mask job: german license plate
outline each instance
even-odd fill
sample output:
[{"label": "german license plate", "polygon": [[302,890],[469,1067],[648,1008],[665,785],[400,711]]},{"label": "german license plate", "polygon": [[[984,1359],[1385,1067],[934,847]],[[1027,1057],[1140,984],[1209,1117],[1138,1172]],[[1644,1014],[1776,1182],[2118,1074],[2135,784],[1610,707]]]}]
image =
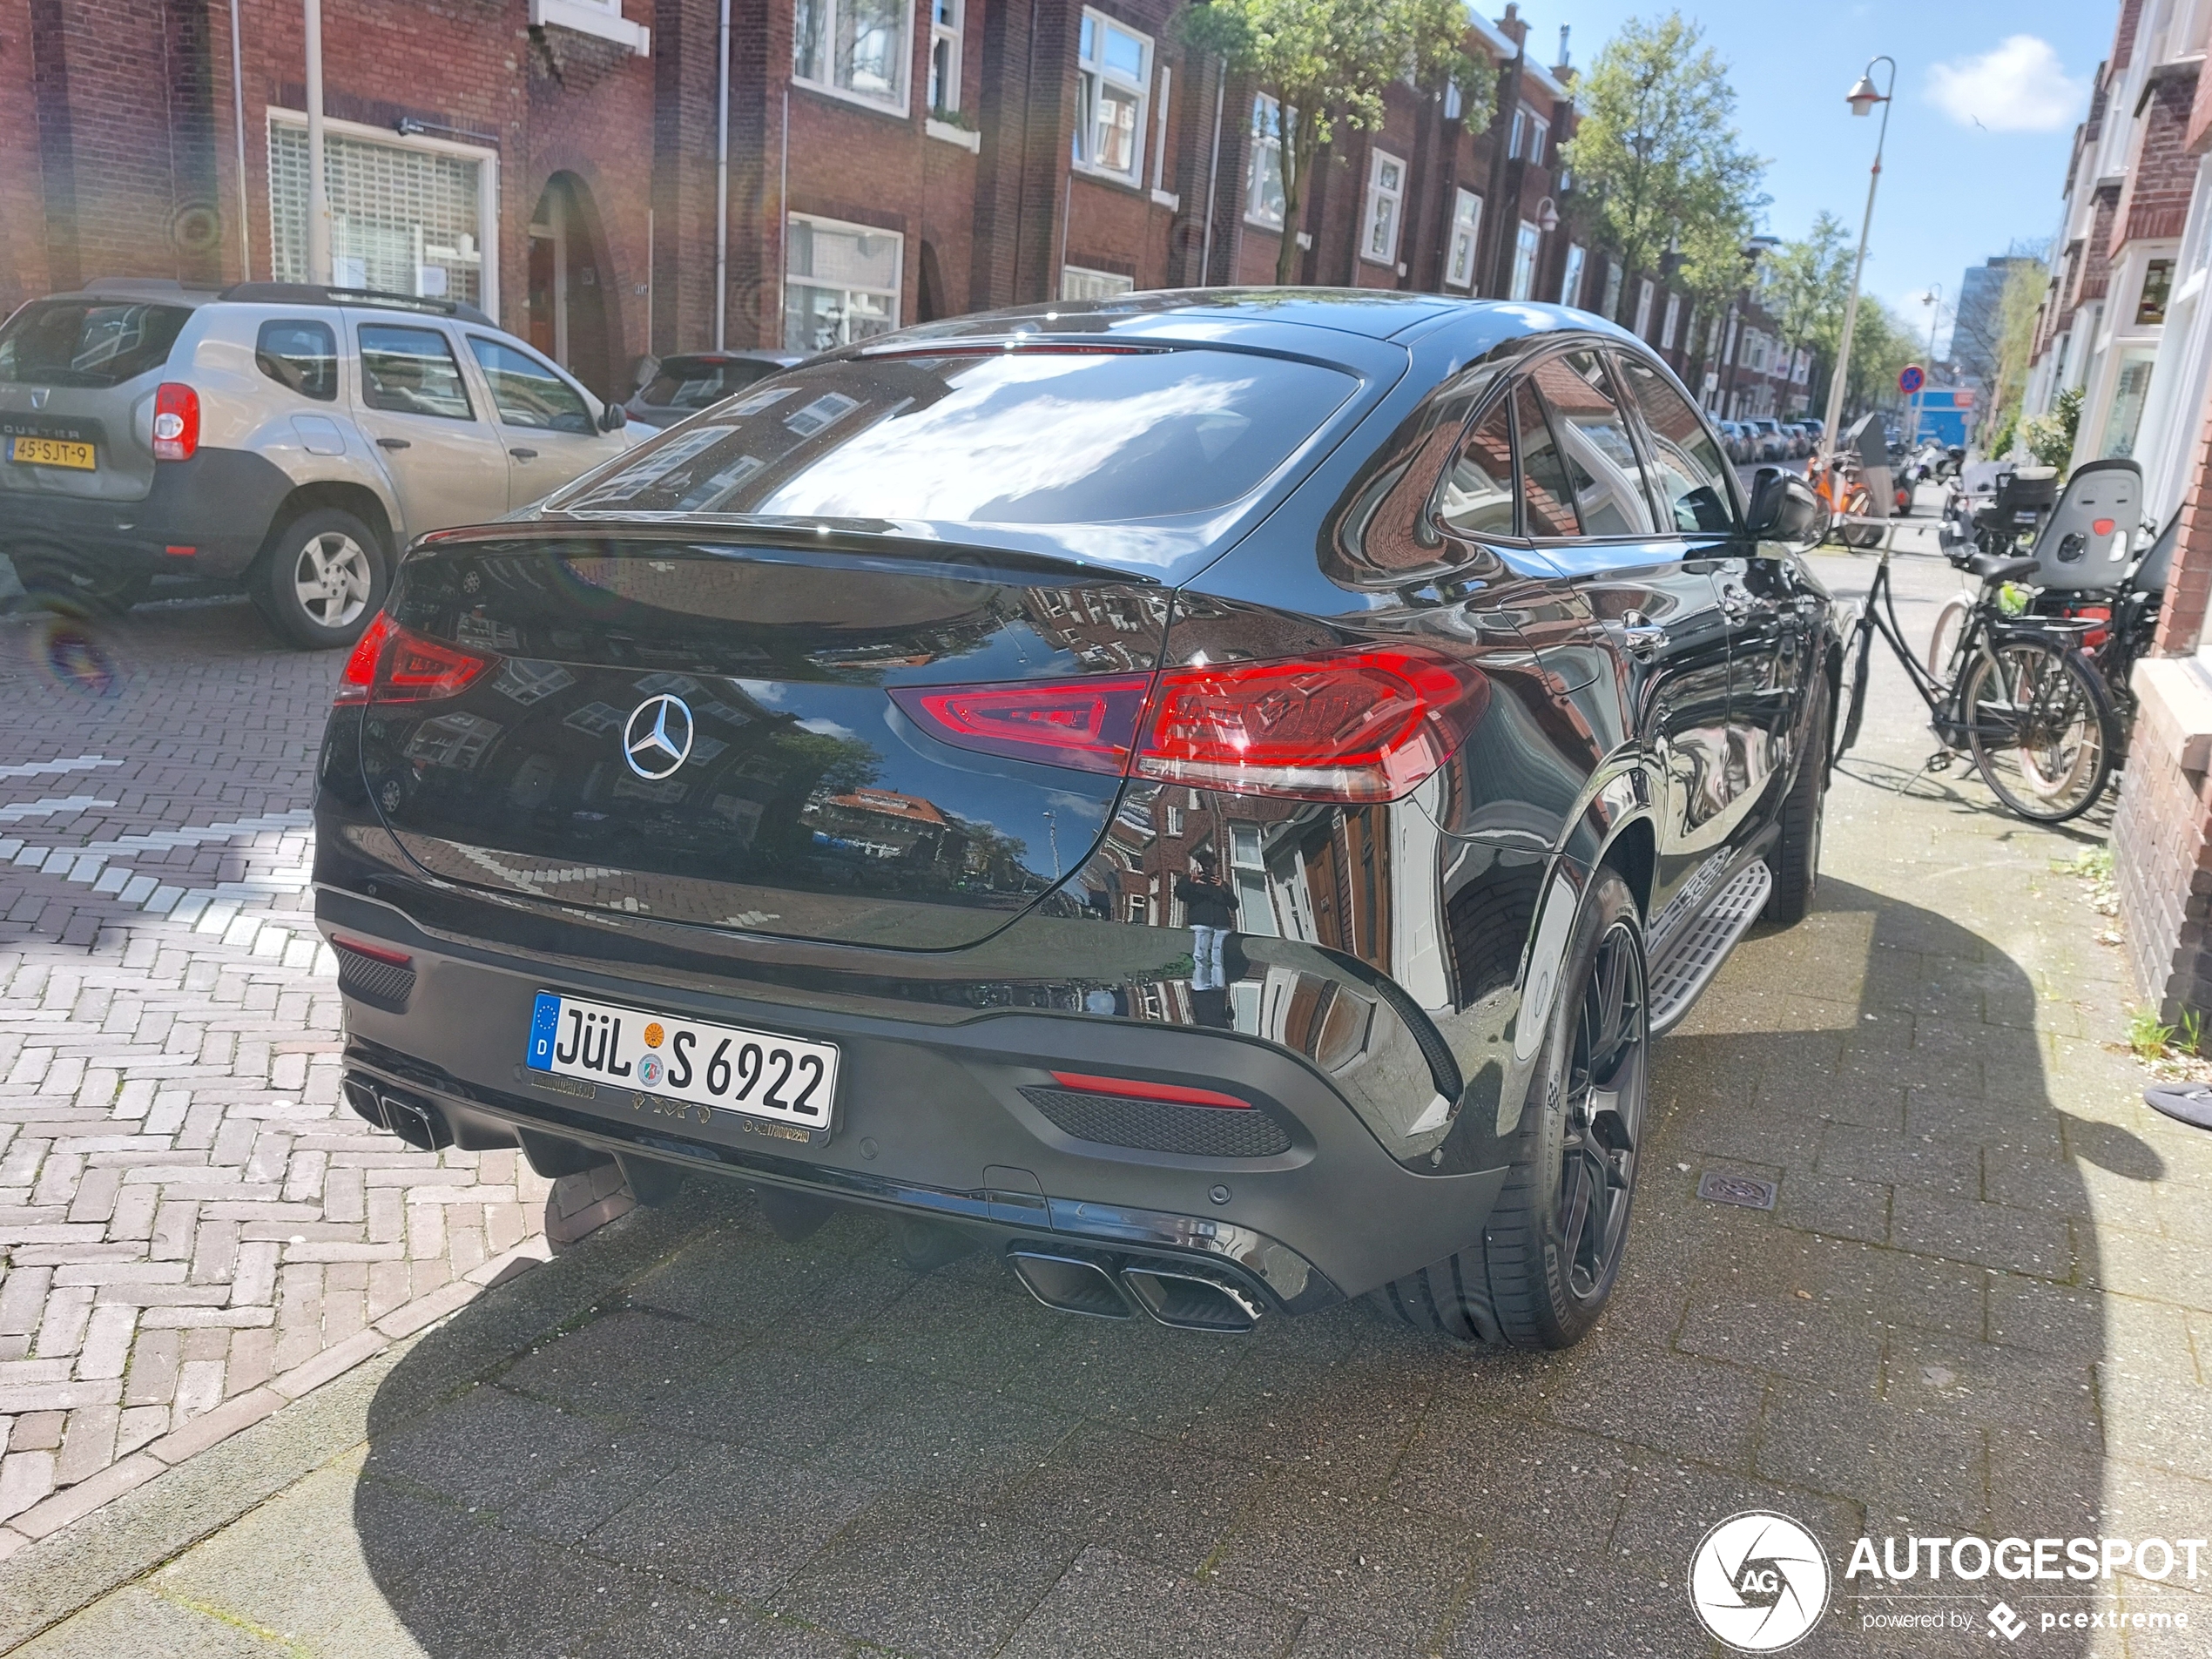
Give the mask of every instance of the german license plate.
[{"label": "german license plate", "polygon": [[10,439],[10,459],[18,463],[89,470],[96,469],[95,445],[88,442],[74,442],[19,435]]},{"label": "german license plate", "polygon": [[839,1058],[837,1047],[765,1032],[677,1017],[542,991],[536,997],[524,1064],[534,1069],[698,1109],[702,1123],[721,1110],[788,1126],[817,1139],[830,1130]]}]

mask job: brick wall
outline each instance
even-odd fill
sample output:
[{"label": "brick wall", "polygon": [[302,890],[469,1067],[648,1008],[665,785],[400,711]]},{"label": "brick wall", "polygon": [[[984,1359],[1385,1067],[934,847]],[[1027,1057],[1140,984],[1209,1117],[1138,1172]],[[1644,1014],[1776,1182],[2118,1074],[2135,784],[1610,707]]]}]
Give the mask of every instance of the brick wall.
[{"label": "brick wall", "polygon": [[2108,257],[2116,260],[2128,241],[2176,238],[2183,228],[2195,185],[2196,162],[2188,152],[2188,124],[2199,74],[2194,64],[2164,69],[2150,91],[2148,105],[2136,127],[2134,147],[2111,229]]},{"label": "brick wall", "polygon": [[2137,986],[2164,1022],[2174,1022],[2184,1008],[2212,1009],[2212,779],[2182,765],[2185,734],[2168,701],[2145,685],[2112,832],[2114,875],[2126,944]]}]

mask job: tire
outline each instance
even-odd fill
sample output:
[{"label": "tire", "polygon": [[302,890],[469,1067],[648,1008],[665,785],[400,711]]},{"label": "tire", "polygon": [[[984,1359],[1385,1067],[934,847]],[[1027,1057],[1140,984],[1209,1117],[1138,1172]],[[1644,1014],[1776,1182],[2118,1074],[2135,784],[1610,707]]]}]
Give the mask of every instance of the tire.
[{"label": "tire", "polygon": [[1600,867],[1581,901],[1544,1052],[1514,1141],[1513,1161],[1480,1243],[1386,1286],[1379,1297],[1408,1324],[1473,1344],[1557,1350],[1571,1345],[1593,1329],[1612,1292],[1624,1253],[1647,1112],[1649,1032],[1641,914],[1626,881],[1610,867]]},{"label": "tire", "polygon": [[1816,892],[1828,770],[1814,744],[1824,745],[1828,739],[1829,693],[1825,674],[1816,675],[1814,698],[1806,728],[1812,740],[1799,746],[1797,772],[1778,813],[1779,836],[1768,862],[1775,882],[1762,918],[1778,926],[1794,926],[1809,913]]},{"label": "tire", "polygon": [[[2101,679],[2077,653],[2030,635],[1991,644],[1991,655],[1977,658],[1967,668],[1959,702],[1970,751],[1986,783],[2010,812],[2032,821],[2054,824],[2071,820],[2096,803],[2108,784],[2121,741],[2118,723]],[[1992,655],[2001,674],[1992,671]]]},{"label": "tire", "polygon": [[1952,678],[1952,662],[1966,621],[1973,608],[1974,599],[1962,591],[1947,597],[1939,611],[1924,661],[1930,672],[1939,683],[1949,684]]},{"label": "tire", "polygon": [[390,561],[376,535],[358,518],[341,509],[323,509],[308,512],[278,529],[249,577],[249,590],[257,609],[273,632],[287,644],[304,651],[337,649],[353,644],[381,607],[389,585]]},{"label": "tire", "polygon": [[1874,631],[1870,617],[1862,612],[1844,637],[1840,684],[1838,690],[1838,716],[1833,725],[1833,740],[1829,758],[1830,769],[1857,743],[1863,722],[1868,675]]}]

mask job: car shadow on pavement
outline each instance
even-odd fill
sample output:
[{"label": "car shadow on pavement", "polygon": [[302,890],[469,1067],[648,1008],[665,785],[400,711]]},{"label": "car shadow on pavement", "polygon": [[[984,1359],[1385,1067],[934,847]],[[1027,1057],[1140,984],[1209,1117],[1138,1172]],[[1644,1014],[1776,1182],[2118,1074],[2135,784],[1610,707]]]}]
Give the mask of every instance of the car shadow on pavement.
[{"label": "car shadow on pavement", "polygon": [[[2096,1241],[2080,1157],[2127,1182],[2155,1171],[2157,1155],[2123,1129],[2072,1118],[2050,1098],[2028,975],[1975,934],[1938,914],[1831,881],[1805,925],[1750,938],[1685,1030],[1662,1044],[1635,1238],[1617,1300],[1594,1337],[1565,1355],[1467,1354],[1405,1331],[1362,1302],[1229,1340],[1042,1309],[988,1256],[918,1276],[899,1266],[880,1220],[846,1214],[800,1244],[776,1239],[742,1190],[691,1181],[671,1210],[635,1213],[466,1309],[420,1341],[381,1384],[366,1449],[307,1480],[158,1575],[161,1591],[326,1651],[559,1655],[842,1654],[856,1641],[916,1655],[1678,1655],[1710,1652],[1683,1589],[1690,1554],[1709,1527],[1744,1508],[1774,1509],[1810,1527],[1827,1549],[1836,1599],[1804,1653],[1983,1652],[1986,1608],[2074,1585],[1914,1583],[1891,1597],[1842,1576],[1858,1534],[2095,1535],[2103,1515],[2104,1467],[2093,1369],[2106,1355]],[[1960,1608],[1973,1628],[1937,1636],[1867,1633],[1863,1614]],[[1776,1183],[1771,1212],[1698,1199],[1711,1170]],[[2088,1638],[2052,1632],[2038,1653],[2087,1651]]]}]

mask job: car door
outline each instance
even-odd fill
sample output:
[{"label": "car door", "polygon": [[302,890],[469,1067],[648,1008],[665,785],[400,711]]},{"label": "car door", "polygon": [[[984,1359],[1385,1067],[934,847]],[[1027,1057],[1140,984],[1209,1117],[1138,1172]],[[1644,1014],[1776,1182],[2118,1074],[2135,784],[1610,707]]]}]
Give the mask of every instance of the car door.
[{"label": "car door", "polygon": [[509,460],[497,432],[464,376],[451,334],[435,322],[355,313],[351,314],[360,385],[355,417],[377,449],[403,516],[404,540],[438,529],[489,521],[507,511]]},{"label": "car door", "polygon": [[1692,914],[1723,867],[1737,785],[1730,772],[1730,634],[1710,543],[1663,530],[1654,517],[1629,408],[1604,352],[1583,346],[1548,355],[1534,365],[1516,393],[1515,413],[1525,500],[1538,546],[1570,577],[1595,620],[1618,643],[1639,742],[1656,764],[1661,783],[1652,938],[1656,947],[1678,919]]},{"label": "car door", "polygon": [[1767,823],[1776,802],[1769,798],[1791,774],[1798,721],[1812,658],[1811,629],[1818,602],[1784,548],[1758,543],[1744,531],[1737,494],[1721,451],[1702,418],[1657,368],[1627,352],[1620,356],[1622,379],[1640,414],[1657,511],[1715,560],[1722,611],[1729,629],[1732,834],[1740,840]]},{"label": "car door", "polygon": [[508,503],[510,509],[526,506],[628,447],[622,437],[598,430],[597,413],[584,393],[550,364],[515,343],[471,330],[467,335],[469,348],[482,374],[509,463]]}]

